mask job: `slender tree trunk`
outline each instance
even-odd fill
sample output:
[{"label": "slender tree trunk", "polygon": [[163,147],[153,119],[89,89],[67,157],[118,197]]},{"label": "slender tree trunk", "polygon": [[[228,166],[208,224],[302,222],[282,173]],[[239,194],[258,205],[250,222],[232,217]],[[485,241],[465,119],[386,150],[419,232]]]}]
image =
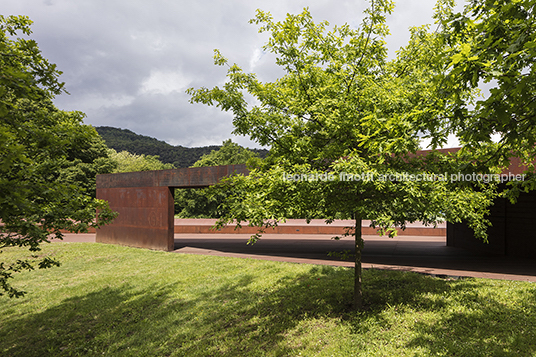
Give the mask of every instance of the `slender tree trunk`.
[{"label": "slender tree trunk", "polygon": [[355,240],[355,262],[354,285],[354,297],[353,306],[354,310],[361,310],[363,305],[362,284],[362,267],[361,258],[362,250],[364,245],[364,241],[362,237],[362,218],[356,215],[355,220],[355,230],[354,234]]}]

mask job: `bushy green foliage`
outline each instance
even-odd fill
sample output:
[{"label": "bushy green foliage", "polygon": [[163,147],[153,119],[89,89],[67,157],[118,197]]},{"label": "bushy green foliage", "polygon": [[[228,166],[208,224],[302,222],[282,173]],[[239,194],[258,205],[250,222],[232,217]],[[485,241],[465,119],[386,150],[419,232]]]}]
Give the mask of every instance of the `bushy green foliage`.
[{"label": "bushy green foliage", "polygon": [[193,164],[192,167],[200,167],[224,165],[246,164],[251,159],[260,157],[259,155],[251,150],[246,148],[244,148],[228,139],[228,140],[223,141],[222,146],[217,150],[213,150],[208,154],[203,155],[200,159]]},{"label": "bushy green foliage", "polygon": [[[25,35],[31,35],[30,20],[23,16],[0,16],[0,221],[0,249],[11,246],[24,246],[35,252],[39,250],[40,243],[48,241],[49,234],[61,237],[60,229],[75,232],[86,231],[88,227],[105,224],[114,217],[106,202],[94,198],[92,181],[81,182],[96,173],[109,170],[105,148],[94,129],[82,124],[83,114],[79,112],[66,112],[53,107],[52,98],[63,91],[63,83],[58,81],[59,71],[42,56],[35,41],[22,38],[11,39],[21,32]],[[0,263],[0,296],[5,292],[11,296],[20,296],[24,293],[13,288],[9,282],[15,272],[33,269],[33,262],[26,260],[8,264]],[[36,259],[40,268],[50,267],[59,263],[49,258]],[[100,212],[97,220],[95,216],[97,208]]]},{"label": "bushy green foliage", "polygon": [[74,150],[70,150],[67,155],[59,164],[59,181],[67,184],[74,185],[83,190],[94,198],[96,194],[96,175],[101,174],[112,173],[115,166],[115,163],[109,155],[108,149],[101,138],[92,126],[82,125],[76,128],[79,135],[75,138],[72,138],[77,141],[72,143]]},{"label": "bushy green foliage", "polygon": [[[223,202],[228,195],[228,193],[216,190],[208,189],[175,189],[175,213],[181,218],[219,218],[223,216],[225,208],[221,206]],[[249,149],[244,148],[229,139],[223,142],[220,150],[214,150],[209,153],[202,156],[192,167],[199,167],[225,165],[231,165],[252,163],[259,159],[258,154]]]},{"label": "bushy green foliage", "polygon": [[[536,156],[536,66],[534,66],[536,57],[536,1],[532,0],[513,1],[509,0],[487,1],[474,0],[468,1],[461,13],[453,10],[453,0],[440,1],[438,19],[442,26],[441,35],[445,45],[439,55],[447,59],[449,66],[448,71],[438,78],[446,92],[451,94],[453,114],[448,120],[436,119],[442,124],[430,129],[431,137],[439,143],[449,133],[457,134],[466,150],[482,152],[482,162],[508,167],[510,157],[519,157],[530,173],[534,173],[534,163]],[[464,90],[478,88],[483,82],[489,88],[490,95],[473,103],[461,94]],[[536,177],[532,175],[532,179],[525,182],[517,182],[525,189],[534,189],[536,185]],[[520,187],[515,187],[510,198],[514,199]],[[496,144],[494,138],[500,140]]]},{"label": "bushy green foliage", "polygon": [[175,189],[174,196],[174,208],[176,217],[181,218],[221,218],[224,214],[221,205],[227,195],[223,192],[219,193],[214,193],[209,189]]},{"label": "bushy green foliage", "polygon": [[171,164],[165,164],[160,161],[158,156],[144,155],[145,154],[137,155],[126,151],[118,152],[113,149],[109,149],[109,156],[114,165],[112,173],[145,171],[154,170],[172,169],[175,167]]}]

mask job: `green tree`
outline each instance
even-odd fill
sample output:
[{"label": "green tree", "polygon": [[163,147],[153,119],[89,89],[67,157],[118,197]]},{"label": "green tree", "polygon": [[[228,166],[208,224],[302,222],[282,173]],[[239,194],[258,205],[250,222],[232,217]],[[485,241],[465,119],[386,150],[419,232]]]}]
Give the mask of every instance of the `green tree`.
[{"label": "green tree", "polygon": [[143,155],[145,154],[138,155],[125,151],[118,152],[113,149],[109,149],[109,155],[115,166],[112,172],[114,173],[156,170],[173,169],[175,165],[171,164],[165,164],[160,161],[158,155]]},{"label": "green tree", "polygon": [[[181,218],[220,218],[224,213],[223,202],[228,195],[227,193],[219,191],[212,192],[212,189],[176,189],[174,194],[175,200],[175,213]],[[259,158],[258,154],[233,142],[230,139],[223,141],[221,148],[217,150],[213,150],[208,154],[203,155],[200,159],[193,164],[192,167],[199,167],[225,165],[231,165],[253,163]]]},{"label": "green tree", "polygon": [[231,139],[223,141],[221,148],[217,150],[213,150],[208,154],[203,155],[200,159],[193,164],[192,167],[200,167],[224,165],[246,164],[250,160],[259,156],[256,153],[237,144],[233,143]]},{"label": "green tree", "polygon": [[[233,191],[226,202],[228,211],[218,224],[248,221],[250,225],[269,227],[292,215],[305,217],[324,216],[328,223],[335,218],[354,219],[355,261],[354,308],[362,308],[361,254],[364,244],[361,234],[362,219],[370,219],[383,233],[396,234],[395,227],[405,227],[407,222],[420,221],[433,225],[440,216],[452,222],[467,220],[479,237],[484,237],[487,224],[484,216],[494,194],[493,185],[481,186],[477,191],[468,183],[452,182],[442,175],[472,171],[472,161],[462,156],[457,157],[432,153],[423,156],[415,155],[420,143],[420,135],[427,130],[433,118],[451,115],[450,107],[433,79],[444,71],[444,62],[432,61],[443,44],[424,27],[412,29],[410,44],[399,51],[396,59],[388,61],[384,38],[388,33],[384,18],[395,6],[390,0],[372,1],[361,26],[356,30],[346,24],[328,31],[328,22],[314,23],[308,9],[297,15],[288,15],[283,22],[274,22],[269,13],[259,11],[251,22],[260,25],[260,31],[271,35],[263,50],[275,53],[277,63],[286,73],[274,82],[260,82],[254,74],[245,73],[237,64],[232,65],[216,50],[215,65],[228,65],[227,80],[223,87],[188,89],[192,101],[217,106],[234,114],[235,134],[247,135],[262,145],[271,147],[269,157],[252,170],[248,177],[237,176],[226,181]],[[245,91],[259,103],[250,106],[244,95]],[[260,235],[254,235],[250,241],[254,242]],[[471,96],[470,90],[462,95]]]},{"label": "green tree", "polygon": [[[52,105],[52,98],[63,91],[63,83],[58,81],[59,71],[42,56],[35,41],[22,38],[11,39],[19,32],[30,36],[30,20],[23,16],[0,16],[0,221],[0,249],[13,246],[28,247],[31,252],[38,252],[40,243],[49,241],[50,234],[61,239],[61,230],[76,232],[87,231],[87,227],[97,227],[110,221],[114,216],[104,201],[95,199],[71,174],[76,166],[102,158],[98,152],[103,148],[86,143],[96,143],[99,139],[94,129],[82,124],[83,113],[77,112],[67,112],[59,110]],[[18,262],[0,264],[0,295],[7,293],[11,298],[25,294],[9,284],[15,272],[33,269],[35,262],[41,269],[60,264],[49,257],[38,258]],[[100,213],[96,219],[97,208]]]},{"label": "green tree", "polygon": [[101,174],[112,173],[117,164],[109,155],[109,150],[106,146],[103,140],[92,126],[84,125],[79,125],[72,128],[76,131],[72,138],[71,150],[67,151],[67,155],[59,161],[59,167],[58,172],[59,176],[58,180],[65,184],[76,185],[79,189],[83,190],[94,198],[96,195],[96,175]]},{"label": "green tree", "polygon": [[[473,0],[469,1],[462,12],[454,12],[452,0],[445,0],[440,3],[437,19],[441,22],[441,35],[445,45],[438,54],[448,60],[449,70],[438,78],[453,107],[452,115],[442,120],[438,119],[430,129],[430,136],[439,143],[447,134],[455,134],[466,149],[483,151],[482,162],[508,167],[510,157],[519,157],[532,173],[534,169],[533,162],[536,156],[536,69],[534,65],[536,54],[536,16],[535,12],[536,0],[505,0],[491,1]],[[468,90],[475,89],[484,84],[490,88],[490,94],[474,103],[462,94]],[[526,188],[534,188],[536,183],[530,180]],[[498,143],[494,142],[493,137],[498,138]]]}]

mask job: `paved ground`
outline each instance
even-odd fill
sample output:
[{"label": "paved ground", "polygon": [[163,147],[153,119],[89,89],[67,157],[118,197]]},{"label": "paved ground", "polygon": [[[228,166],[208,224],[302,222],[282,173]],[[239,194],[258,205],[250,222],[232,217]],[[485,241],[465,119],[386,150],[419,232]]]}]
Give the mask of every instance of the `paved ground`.
[{"label": "paved ground", "polygon": [[[279,226],[289,226],[287,225],[296,226],[301,226],[305,227],[310,226],[326,226],[326,221],[323,219],[313,219],[308,222],[304,219],[288,219],[287,221],[278,223]],[[175,218],[174,221],[175,226],[184,225],[195,225],[214,226],[217,220],[218,219],[207,219],[199,218],[191,219],[179,218]],[[328,226],[343,227],[349,227],[353,226],[355,222],[352,220],[335,220]],[[409,227],[423,228],[424,227],[432,227],[430,226],[426,226],[419,222],[415,222],[411,223],[407,223],[406,226]],[[371,222],[370,220],[362,220],[362,227],[369,227]],[[446,222],[441,222],[437,224],[437,228],[446,228]],[[233,227],[233,224],[228,225]]]},{"label": "paved ground", "polygon": [[[364,268],[375,268],[405,270],[438,275],[464,276],[529,281],[536,282],[536,260],[495,256],[485,256],[446,246],[444,237],[403,236],[391,239],[377,236],[365,236],[365,247],[362,260]],[[326,254],[331,251],[353,250],[353,241],[349,237],[336,242],[328,235],[264,235],[260,241],[253,245],[246,245],[249,235],[239,234],[175,234],[175,253],[201,254],[292,262],[353,267],[353,262],[344,261]],[[66,234],[64,240],[70,242],[95,242],[95,234]]]}]

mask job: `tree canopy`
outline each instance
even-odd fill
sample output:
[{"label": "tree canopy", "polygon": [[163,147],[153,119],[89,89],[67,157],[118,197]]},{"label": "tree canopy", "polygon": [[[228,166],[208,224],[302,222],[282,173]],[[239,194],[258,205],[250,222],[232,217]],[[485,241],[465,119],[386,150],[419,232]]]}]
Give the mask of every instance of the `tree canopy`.
[{"label": "tree canopy", "polygon": [[[75,176],[81,175],[85,177],[99,171],[108,171],[105,147],[93,128],[82,124],[83,114],[79,112],[67,112],[56,109],[52,103],[53,97],[63,92],[64,84],[58,81],[60,72],[42,56],[35,41],[23,38],[12,38],[18,34],[31,35],[31,21],[25,16],[0,16],[0,221],[0,249],[12,246],[24,246],[33,252],[38,251],[40,243],[49,241],[50,234],[61,239],[61,231],[82,232],[110,221],[114,215],[109,209],[107,203],[92,197],[90,181],[85,188]],[[59,264],[56,260],[46,257],[33,261],[18,261],[11,264],[0,263],[0,295],[7,293],[10,297],[21,296],[23,292],[13,287],[9,281],[15,273],[25,269],[32,270],[36,261],[41,269]],[[94,217],[98,208],[100,212],[98,218]]]},{"label": "tree canopy", "polygon": [[[454,133],[467,150],[482,152],[482,162],[508,167],[510,157],[519,157],[530,173],[534,171],[533,161],[536,156],[536,70],[534,63],[536,56],[536,17],[535,13],[536,1],[532,0],[511,1],[507,0],[490,1],[470,0],[460,13],[453,10],[453,1],[441,1],[436,17],[441,25],[440,35],[445,45],[439,54],[447,59],[449,66],[447,71],[437,78],[441,86],[448,89],[450,94],[449,100],[453,108],[451,116],[446,117],[431,128],[431,136],[437,138]],[[459,94],[465,91],[483,86],[489,87],[489,95],[479,97],[476,103]],[[530,179],[526,188],[535,188],[535,181]]]},{"label": "tree canopy", "polygon": [[208,154],[203,155],[200,159],[193,164],[192,167],[200,167],[224,165],[246,164],[251,159],[260,157],[257,153],[249,149],[243,147],[235,143],[230,139],[227,140],[223,141],[222,146],[217,150],[213,150]]},{"label": "tree canopy", "polygon": [[113,149],[109,149],[108,153],[113,163],[114,167],[111,173],[130,172],[143,171],[156,170],[171,169],[175,168],[173,164],[163,163],[159,160],[159,156],[147,155],[142,154],[140,155],[133,154],[127,151],[118,152]]},{"label": "tree canopy", "polygon": [[[219,224],[235,221],[266,227],[274,225],[292,215],[305,217],[322,216],[329,222],[336,218],[355,220],[356,272],[354,306],[359,309],[362,304],[361,277],[361,254],[364,244],[361,234],[361,219],[368,219],[384,233],[396,234],[395,226],[403,228],[407,222],[420,221],[432,225],[441,217],[455,223],[466,219],[479,237],[484,238],[488,223],[484,217],[495,193],[494,186],[450,180],[451,175],[473,172],[473,158],[432,152],[427,155],[416,155],[422,135],[430,131],[435,118],[453,116],[449,97],[437,83],[436,77],[445,73],[447,65],[438,55],[443,45],[440,37],[428,31],[427,27],[412,28],[409,44],[400,50],[394,60],[388,60],[384,37],[389,33],[384,18],[393,11],[394,4],[389,0],[372,1],[359,28],[353,28],[347,24],[330,29],[327,22],[315,23],[308,9],[297,15],[288,14],[284,21],[275,22],[269,13],[258,10],[255,18],[250,22],[260,26],[260,32],[267,32],[271,35],[263,49],[274,54],[285,75],[272,82],[261,82],[253,73],[246,73],[236,64],[231,65],[219,52],[215,52],[215,65],[228,66],[226,83],[222,87],[190,89],[191,102],[217,106],[234,114],[235,133],[248,136],[259,143],[270,147],[270,155],[246,176],[236,176],[226,182],[235,190],[227,201],[228,213]],[[459,92],[461,98],[472,98],[474,92],[469,88]],[[255,98],[254,105],[248,102],[246,93]]]}]

